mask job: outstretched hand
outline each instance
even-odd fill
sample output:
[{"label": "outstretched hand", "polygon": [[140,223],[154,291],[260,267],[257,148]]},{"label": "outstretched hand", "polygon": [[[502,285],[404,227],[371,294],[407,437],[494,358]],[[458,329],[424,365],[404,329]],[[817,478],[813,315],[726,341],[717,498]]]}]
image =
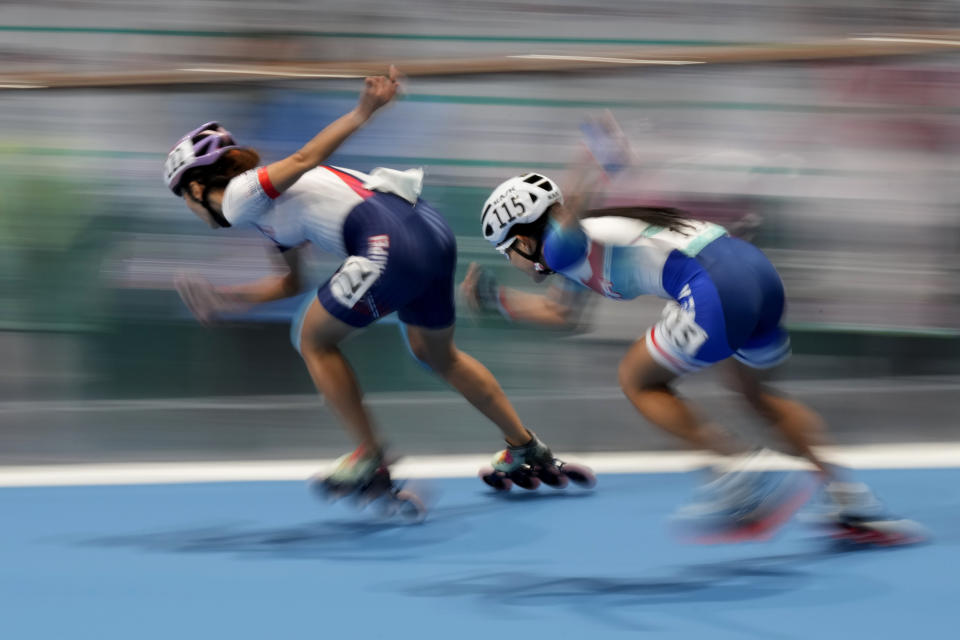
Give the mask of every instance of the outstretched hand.
[{"label": "outstretched hand", "polygon": [[364,90],[359,99],[356,111],[365,119],[370,117],[376,111],[393,100],[399,91],[402,75],[395,66],[391,65],[387,76],[373,76],[365,78],[365,85]]}]

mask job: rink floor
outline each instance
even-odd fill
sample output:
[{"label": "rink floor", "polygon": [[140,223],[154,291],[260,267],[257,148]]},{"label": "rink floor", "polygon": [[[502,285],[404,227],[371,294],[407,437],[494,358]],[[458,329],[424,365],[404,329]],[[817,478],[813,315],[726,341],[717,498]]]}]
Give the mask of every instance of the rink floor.
[{"label": "rink floor", "polygon": [[696,479],[691,473],[602,474],[596,491],[567,490],[495,495],[472,477],[413,482],[432,497],[432,511],[424,524],[414,526],[383,522],[343,504],[328,505],[314,499],[303,483],[290,481],[98,486],[13,487],[0,489],[0,636],[13,639],[93,638],[106,639],[357,637],[376,638],[769,638],[899,637],[920,633],[952,638],[956,628],[956,567],[960,565],[960,469],[863,470],[860,474],[899,513],[923,522],[935,536],[930,544],[900,549],[840,552],[796,519],[771,542],[723,546],[692,546],[673,539],[664,520],[690,493]]}]

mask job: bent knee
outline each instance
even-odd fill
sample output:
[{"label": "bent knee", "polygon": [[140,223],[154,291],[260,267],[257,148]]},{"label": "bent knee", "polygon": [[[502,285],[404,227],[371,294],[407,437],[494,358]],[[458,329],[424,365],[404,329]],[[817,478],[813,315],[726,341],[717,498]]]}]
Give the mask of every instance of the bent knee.
[{"label": "bent knee", "polygon": [[453,368],[457,360],[457,352],[452,351],[440,353],[431,352],[420,360],[424,362],[434,371],[440,375],[444,375]]},{"label": "bent knee", "polygon": [[410,353],[414,358],[426,364],[431,358],[430,350],[422,339],[412,336],[408,336],[408,345]]},{"label": "bent knee", "polygon": [[620,362],[618,366],[618,381],[622,390],[627,393],[668,388],[670,381],[676,376],[672,372],[666,371],[652,362],[646,363],[636,357],[635,351],[631,350]]},{"label": "bent knee", "polygon": [[456,360],[457,356],[457,351],[454,347],[450,346],[437,347],[436,345],[429,345],[424,341],[410,340],[410,350],[415,359],[423,363],[437,373],[442,374],[450,369]]},{"label": "bent knee", "polygon": [[635,369],[629,361],[628,363],[629,356],[622,358],[619,363],[617,372],[619,385],[624,391],[631,390],[635,390],[639,388],[639,380]]},{"label": "bent knee", "polygon": [[303,358],[311,354],[320,355],[338,350],[338,341],[329,339],[324,339],[324,337],[313,332],[307,331],[303,331],[300,337],[299,346],[298,350]]},{"label": "bent knee", "polygon": [[760,416],[770,422],[779,422],[788,416],[807,411],[805,407],[799,403],[764,389],[743,393],[743,397],[751,408]]}]

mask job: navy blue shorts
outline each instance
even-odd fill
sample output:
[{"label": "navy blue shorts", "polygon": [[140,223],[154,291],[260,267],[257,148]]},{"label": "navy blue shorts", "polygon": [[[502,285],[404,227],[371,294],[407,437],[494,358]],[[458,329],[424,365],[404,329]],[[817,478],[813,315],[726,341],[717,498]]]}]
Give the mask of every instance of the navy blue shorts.
[{"label": "navy blue shorts", "polygon": [[340,268],[318,291],[318,300],[331,315],[354,327],[363,327],[396,310],[400,320],[406,324],[433,329],[450,327],[455,321],[454,288],[454,275],[456,264],[456,242],[452,231],[442,216],[421,199],[414,205],[393,194],[376,193],[354,208],[344,222],[344,243],[349,256]]},{"label": "navy blue shorts", "polygon": [[693,259],[676,250],[669,256],[663,272],[663,288],[676,300],[667,304],[660,321],[646,333],[647,349],[657,362],[677,374],[691,372],[732,356],[753,368],[769,368],[782,362],[790,356],[790,338],[782,323],[785,306],[784,289],[778,273],[765,255],[757,247],[738,239],[726,236],[713,240]]}]

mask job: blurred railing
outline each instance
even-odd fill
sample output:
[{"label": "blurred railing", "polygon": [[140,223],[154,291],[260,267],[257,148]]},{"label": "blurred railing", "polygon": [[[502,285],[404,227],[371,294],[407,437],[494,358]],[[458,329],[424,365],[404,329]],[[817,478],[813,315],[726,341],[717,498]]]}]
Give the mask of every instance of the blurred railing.
[{"label": "blurred railing", "polygon": [[[76,70],[68,72],[38,71],[19,72],[7,71],[0,75],[0,89],[11,91],[20,90],[137,87],[224,83],[275,82],[279,80],[360,78],[385,72],[387,64],[396,64],[410,78],[491,74],[584,72],[712,64],[732,64],[861,59],[954,52],[960,45],[960,31],[861,34],[837,39],[820,39],[806,42],[685,46],[588,49],[566,47],[562,51],[550,53],[516,53],[487,57],[403,58],[372,61],[336,61],[332,62],[292,61],[278,62],[249,60],[242,64],[198,63],[170,67],[154,65],[137,68],[119,64],[95,71]],[[245,34],[250,39],[297,37],[298,32],[258,33]]]}]

